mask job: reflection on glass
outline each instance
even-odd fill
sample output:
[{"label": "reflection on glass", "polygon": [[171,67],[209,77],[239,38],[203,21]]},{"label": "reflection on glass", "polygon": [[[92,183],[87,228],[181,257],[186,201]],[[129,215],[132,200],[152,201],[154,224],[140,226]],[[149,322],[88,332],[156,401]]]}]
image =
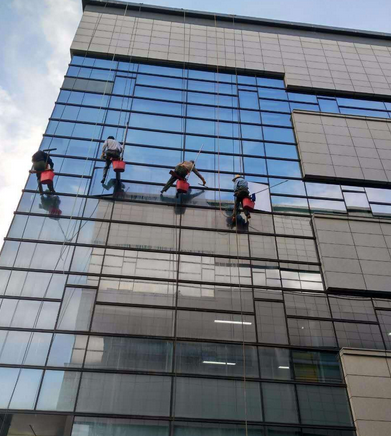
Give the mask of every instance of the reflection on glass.
[{"label": "reflection on glass", "polygon": [[176,371],[182,373],[201,374],[205,374],[225,376],[243,376],[244,372],[249,377],[258,377],[258,362],[255,347],[246,346],[243,350],[243,346],[237,345],[188,342],[178,342],[176,348]]},{"label": "reflection on glass", "polygon": [[51,371],[47,370],[45,373],[37,405],[37,410],[71,411],[73,411],[75,404],[77,391],[80,379],[80,372],[62,371]]},{"label": "reflection on glass", "polygon": [[168,341],[164,341],[149,339],[100,336],[90,336],[85,363],[85,368],[97,368],[123,370],[155,371],[166,372],[171,371],[172,351],[172,343]]},{"label": "reflection on glass", "polygon": [[68,334],[55,334],[51,348],[47,364],[48,366],[52,366],[76,368],[82,367],[87,341],[87,336]]},{"label": "reflection on glass", "polygon": [[120,436],[125,435],[137,434],[137,436],[168,436],[169,432],[169,423],[162,421],[153,421],[129,419],[108,418],[88,417],[75,417],[72,432],[72,436],[87,436],[116,435]]},{"label": "reflection on glass", "polygon": [[295,389],[294,385],[278,383],[262,383],[263,394],[265,413],[265,421],[274,422],[295,423],[299,422]]},{"label": "reflection on glass", "polygon": [[[260,390],[259,383],[247,381],[245,386],[246,392],[246,405],[244,401],[244,387],[242,381],[190,378],[177,377],[175,383],[175,415],[181,417],[211,419],[231,419],[242,420],[246,419],[254,421],[262,421],[262,416]],[[193,393],[189,397],[189,392]]]},{"label": "reflection on glass", "polygon": [[334,353],[321,352],[302,350],[303,351],[296,350],[292,350],[292,356],[295,375],[296,380],[336,383],[342,382],[342,376],[338,359],[338,355]]},{"label": "reflection on glass", "polygon": [[261,372],[262,378],[282,380],[288,380],[292,379],[292,371],[290,359],[290,353],[289,349],[266,347],[258,347],[259,353]]}]

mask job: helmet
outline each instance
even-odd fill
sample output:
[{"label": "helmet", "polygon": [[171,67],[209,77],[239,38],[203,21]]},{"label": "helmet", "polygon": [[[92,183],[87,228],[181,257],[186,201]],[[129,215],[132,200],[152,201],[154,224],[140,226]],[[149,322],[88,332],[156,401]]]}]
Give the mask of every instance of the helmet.
[{"label": "helmet", "polygon": [[232,180],[233,181],[234,181],[239,178],[243,178],[243,176],[238,174],[236,175],[235,176]]}]

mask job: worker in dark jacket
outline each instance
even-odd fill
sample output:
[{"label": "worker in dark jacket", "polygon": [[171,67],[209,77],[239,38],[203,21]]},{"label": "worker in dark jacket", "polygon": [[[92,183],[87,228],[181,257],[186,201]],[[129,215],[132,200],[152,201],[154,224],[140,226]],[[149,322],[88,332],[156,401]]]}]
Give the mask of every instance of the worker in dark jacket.
[{"label": "worker in dark jacket", "polygon": [[[232,180],[234,183],[234,197],[235,197],[233,213],[232,218],[232,222],[235,223],[237,218],[237,216],[240,212],[240,207],[243,206],[243,200],[246,198],[250,198],[250,195],[248,187],[248,183],[243,176],[239,175],[235,175],[235,176]],[[246,215],[247,221],[251,218],[249,211],[244,209],[244,214]]]},{"label": "worker in dark jacket", "polygon": [[178,179],[183,180],[193,171],[200,179],[203,183],[204,187],[207,184],[205,180],[195,167],[195,162],[192,160],[189,161],[184,161],[176,166],[174,170],[169,173],[173,174],[161,191],[162,194],[167,191]]},{"label": "worker in dark jacket", "polygon": [[[45,151],[38,150],[32,157],[33,168],[36,173],[39,191],[41,196],[43,195],[43,190],[42,185],[40,179],[41,173],[47,169],[54,169],[54,164],[48,153],[43,152]],[[49,191],[52,193],[56,193],[53,186],[53,182],[49,182],[48,185]]]},{"label": "worker in dark jacket", "polygon": [[106,163],[103,173],[103,177],[101,181],[102,184],[105,183],[106,176],[111,164],[112,160],[118,160],[121,158],[121,154],[123,147],[113,136],[109,136],[104,143],[102,148],[102,152],[101,159],[105,159]]}]

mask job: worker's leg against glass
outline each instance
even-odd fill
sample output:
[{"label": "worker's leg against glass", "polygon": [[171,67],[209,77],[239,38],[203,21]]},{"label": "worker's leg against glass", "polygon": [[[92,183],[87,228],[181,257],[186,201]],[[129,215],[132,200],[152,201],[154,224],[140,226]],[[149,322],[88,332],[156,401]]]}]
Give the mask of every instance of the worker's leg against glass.
[{"label": "worker's leg against glass", "polygon": [[102,183],[104,183],[109,169],[110,167],[111,162],[111,158],[109,158],[106,154],[105,165],[103,172],[103,176],[101,182]]},{"label": "worker's leg against glass", "polygon": [[232,217],[233,221],[234,219],[235,221],[238,214],[240,211],[240,206],[241,202],[237,194],[234,194],[234,207]]},{"label": "worker's leg against glass", "polygon": [[41,196],[43,195],[43,188],[41,183],[40,178],[41,173],[39,172],[36,173],[36,174],[38,186],[38,189]]},{"label": "worker's leg against glass", "polygon": [[177,179],[175,176],[171,176],[167,183],[166,184],[161,191],[161,193],[163,193],[167,191],[172,185],[173,187],[173,185]]}]

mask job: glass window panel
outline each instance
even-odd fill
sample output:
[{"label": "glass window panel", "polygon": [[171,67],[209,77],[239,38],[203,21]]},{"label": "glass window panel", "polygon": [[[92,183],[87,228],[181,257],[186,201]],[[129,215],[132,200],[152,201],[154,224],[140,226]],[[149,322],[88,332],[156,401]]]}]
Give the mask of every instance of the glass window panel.
[{"label": "glass window panel", "polygon": [[239,381],[189,378],[177,377],[175,389],[175,415],[179,417],[199,418],[208,419],[229,419],[258,421],[262,420],[260,389],[259,384],[254,382],[246,382],[245,386],[246,394],[246,404],[244,401],[244,389],[243,382]]},{"label": "glass window panel", "polygon": [[254,317],[250,315],[238,315],[213,312],[199,312],[178,310],[177,315],[177,336],[187,338],[226,340],[255,342],[255,336]]},{"label": "glass window panel", "polygon": [[50,435],[56,435],[71,436],[72,417],[68,415],[61,416],[61,415],[27,414],[15,413],[17,414],[10,414],[6,415],[3,424],[3,428],[4,436],[11,436],[23,434],[25,436]]},{"label": "glass window panel", "polygon": [[122,436],[134,434],[138,436],[169,436],[169,423],[161,421],[153,421],[129,419],[108,418],[88,417],[75,417],[72,432],[72,436],[94,436],[109,435]]},{"label": "glass window panel", "polygon": [[[154,100],[134,99],[132,107],[133,112],[134,111],[147,112],[165,114],[184,116],[184,107],[182,104],[163,102],[158,101]],[[188,116],[191,116],[188,112]]]},{"label": "glass window panel", "polygon": [[271,87],[278,88],[283,88],[285,87],[283,79],[275,79],[262,77],[258,77],[256,78],[257,84],[257,86]]},{"label": "glass window panel", "polygon": [[111,223],[110,232],[108,240],[108,245],[136,249],[141,247],[146,249],[168,251],[178,251],[179,230],[166,227],[157,227]]},{"label": "glass window panel", "polygon": [[339,105],[343,106],[347,106],[357,108],[364,108],[373,109],[384,110],[386,109],[384,103],[382,102],[373,101],[369,100],[362,100],[347,98],[338,98],[336,99]]},{"label": "glass window panel", "polygon": [[274,215],[274,220],[275,232],[278,234],[282,234],[300,236],[307,236],[312,237],[313,233],[310,220],[309,218],[301,217],[294,217],[282,216]]},{"label": "glass window panel", "polygon": [[261,156],[265,156],[265,147],[264,143],[260,142],[243,140],[242,143],[243,154],[248,155]]},{"label": "glass window panel", "polygon": [[[149,75],[137,74],[137,85],[151,85],[159,87],[181,89],[186,87],[186,80],[168,77],[162,77]],[[189,81],[189,90],[190,88],[190,84],[193,81]],[[199,83],[204,83],[202,82],[196,82]]]},{"label": "glass window panel", "polygon": [[314,213],[318,212],[322,213],[345,213],[347,212],[345,204],[343,201],[337,201],[319,200],[309,199],[309,203],[311,211]]},{"label": "glass window panel", "polygon": [[244,424],[223,424],[201,423],[193,422],[195,423],[176,422],[178,423],[174,423],[174,436],[206,436],[204,435],[213,436],[243,436],[247,435],[254,436],[265,436],[264,429],[265,428],[252,425],[245,426]]},{"label": "glass window panel", "polygon": [[[183,144],[183,136],[178,134],[172,134],[160,132],[152,132],[141,130],[137,130],[129,129],[127,137],[127,142],[143,145],[154,145],[162,147],[182,148]],[[125,150],[129,149],[127,146]],[[129,146],[130,150],[133,149]],[[199,147],[196,148],[199,149]]]},{"label": "glass window panel", "polygon": [[317,98],[315,95],[305,94],[296,93],[288,92],[288,99],[291,101],[302,102],[306,102],[313,103],[317,104]]},{"label": "glass window panel", "polygon": [[255,92],[239,91],[239,97],[240,107],[242,108],[259,109],[258,98],[257,94]]},{"label": "glass window panel", "polygon": [[179,280],[203,281],[223,283],[235,285],[236,284],[247,285],[251,285],[251,269],[248,261],[242,260],[213,257],[181,255],[180,260]]},{"label": "glass window panel", "polygon": [[381,205],[375,204],[371,204],[370,206],[373,215],[386,216],[391,215],[391,206]]},{"label": "glass window panel", "polygon": [[246,157],[243,159],[244,163],[244,168],[246,173],[258,174],[265,175],[267,174],[266,165],[266,160],[264,159]]},{"label": "glass window panel", "polygon": [[265,414],[265,421],[272,422],[294,423],[298,423],[299,421],[295,389],[294,385],[278,383],[262,383]]},{"label": "glass window panel", "polygon": [[262,112],[262,124],[273,125],[291,127],[292,127],[291,116],[289,115],[275,113],[267,112]]},{"label": "glass window panel", "polygon": [[287,315],[299,316],[312,317],[331,318],[330,309],[329,311],[328,302],[326,296],[320,294],[302,293],[292,293],[284,292],[286,311]]},{"label": "glass window panel", "polygon": [[112,92],[115,94],[120,94],[129,96],[133,94],[133,90],[135,85],[135,80],[133,79],[129,79],[121,77],[117,77],[115,80],[113,90]]},{"label": "glass window panel", "polygon": [[288,98],[287,94],[284,90],[278,89],[262,88],[258,88],[258,93],[260,98],[274,99],[277,100],[287,100]]},{"label": "glass window panel", "polygon": [[75,405],[76,397],[80,379],[80,373],[71,371],[51,371],[47,370],[45,373],[36,409],[39,410],[72,411],[73,411]]},{"label": "glass window panel", "polygon": [[342,383],[343,380],[339,363],[339,358],[337,354],[303,350],[293,350],[292,355],[294,371],[296,380],[307,381],[333,383]]},{"label": "glass window panel", "polygon": [[11,331],[6,331],[4,330],[0,332],[0,363],[4,364],[29,365],[45,365],[47,355],[51,341],[52,335],[47,333],[39,333]]},{"label": "glass window panel", "polygon": [[336,322],[334,323],[339,346],[342,347],[364,348],[373,349],[384,349],[384,345],[381,333],[378,325],[348,323]]},{"label": "glass window panel", "polygon": [[54,337],[50,352],[47,365],[50,366],[54,366],[72,368],[82,368],[88,336],[68,334],[55,334]]},{"label": "glass window panel", "polygon": [[290,113],[291,111],[289,103],[285,101],[269,100],[260,99],[259,101],[260,107],[262,111],[268,111],[275,112]]},{"label": "glass window panel", "polygon": [[283,304],[276,302],[256,301],[255,304],[257,320],[258,342],[265,343],[288,344],[288,339],[285,320],[285,313]]},{"label": "glass window panel", "polygon": [[306,187],[308,196],[315,197],[321,197],[329,199],[344,199],[341,191],[341,186],[337,185],[318,183],[312,183],[306,182]]},{"label": "glass window panel", "polygon": [[319,111],[319,106],[314,104],[298,103],[291,102],[290,105],[291,111],[295,110],[294,109],[310,111]]},{"label": "glass window panel", "polygon": [[[247,124],[242,124],[240,125],[241,129],[241,134],[243,138],[251,139],[256,140],[261,140],[263,139],[262,130],[260,126]],[[228,136],[235,136],[232,134]]]},{"label": "glass window panel", "polygon": [[10,400],[9,407],[11,409],[33,409],[36,401],[41,380],[43,371],[34,369],[21,369],[18,378],[16,385],[12,393],[11,402]]},{"label": "glass window panel", "polygon": [[9,278],[4,294],[11,296],[36,297],[45,298],[61,298],[63,293],[65,284],[67,277],[66,275],[58,274],[44,273],[17,271],[12,271]]},{"label": "glass window panel", "polygon": [[258,347],[260,363],[261,373],[262,378],[280,380],[292,380],[292,370],[290,360],[290,350],[281,348],[262,347]]},{"label": "glass window panel", "polygon": [[174,312],[170,310],[166,310],[154,308],[146,308],[128,307],[114,306],[96,305],[92,325],[92,331],[108,333],[148,335],[157,336],[173,336],[173,324]]},{"label": "glass window panel", "polygon": [[141,371],[154,371],[167,372],[171,371],[172,359],[172,342],[149,339],[127,338],[122,337],[96,336],[90,336],[85,362],[85,368],[100,369],[130,370]]},{"label": "glass window panel", "polygon": [[386,345],[386,349],[391,349],[391,311],[383,311],[377,310],[377,314],[379,321],[380,326],[383,336],[384,341]]},{"label": "glass window panel", "polygon": [[268,286],[281,287],[280,273],[279,271],[278,264],[276,263],[264,261],[253,261],[251,262],[252,266],[253,282],[254,286],[262,287],[263,286]]},{"label": "glass window panel", "polygon": [[302,386],[298,385],[297,388],[300,412],[302,423],[307,424],[319,425],[352,426],[352,420],[350,412],[348,400],[345,388],[318,386]]},{"label": "glass window panel", "polygon": [[352,297],[331,297],[330,295],[329,300],[330,304],[334,319],[335,318],[353,320],[372,321],[376,322],[377,320],[375,312],[372,303],[371,299],[363,299]]},{"label": "glass window panel", "polygon": [[245,347],[237,345],[208,343],[182,342],[178,342],[176,346],[176,371],[180,373],[200,374],[204,374],[224,376],[243,376],[244,371],[247,377],[258,377],[258,361],[255,347],[246,346]]},{"label": "glass window panel", "polygon": [[314,240],[294,238],[290,238],[276,237],[277,247],[279,258],[289,261],[316,262],[318,262],[318,258],[315,244]]},{"label": "glass window panel", "polygon": [[84,373],[82,379],[77,405],[76,412],[91,413],[114,413],[120,415],[147,415],[168,416],[170,407],[171,377],[147,375]]},{"label": "glass window panel", "polygon": [[234,233],[220,233],[207,231],[183,229],[181,233],[181,249],[184,251],[199,253],[219,255],[242,256],[249,257],[248,240],[247,235],[237,235]]},{"label": "glass window panel", "polygon": [[[271,193],[276,194],[285,194],[292,195],[305,196],[306,194],[304,184],[304,182],[297,180],[292,180],[273,178],[269,179]],[[305,203],[308,200],[304,199]],[[297,199],[292,199],[295,201]]]},{"label": "glass window panel", "polygon": [[387,189],[371,188],[365,188],[369,201],[372,202],[386,203],[391,204],[391,190]]},{"label": "glass window panel", "polygon": [[332,322],[327,321],[323,321],[300,319],[288,319],[288,326],[291,343],[293,345],[324,347],[337,347],[337,342],[335,336]]},{"label": "glass window panel", "polygon": [[195,284],[179,284],[178,291],[178,306],[190,308],[202,308],[220,310],[237,310],[239,306],[243,312],[253,312],[253,302],[252,289],[240,287],[240,288],[213,285]]},{"label": "glass window panel", "polygon": [[[18,380],[21,369],[15,368],[4,368],[0,367],[0,380],[2,388],[0,391],[0,407],[3,409],[8,409],[10,400],[15,388],[15,386]],[[37,372],[42,373],[42,370]]]},{"label": "glass window panel", "polygon": [[295,138],[292,129],[285,128],[269,127],[263,127],[264,139],[267,141],[282,142],[295,143]]},{"label": "glass window panel", "polygon": [[72,271],[79,272],[100,273],[104,253],[104,249],[88,247],[76,247],[71,267]]},{"label": "glass window panel", "polygon": [[57,329],[66,330],[89,330],[90,322],[94,304],[96,292],[95,290],[78,288],[67,288],[64,295],[63,302],[57,325]]},{"label": "glass window panel", "polygon": [[182,91],[170,90],[162,88],[158,88],[142,86],[136,86],[134,93],[134,97],[143,97],[148,98],[165,100],[174,101],[179,101],[177,102],[185,101],[186,94]]},{"label": "glass window panel", "polygon": [[345,202],[348,209],[352,209],[365,210],[370,209],[370,205],[369,205],[367,197],[365,193],[349,193],[345,192],[344,195]]},{"label": "glass window panel", "polygon": [[133,113],[130,119],[129,127],[135,127],[151,129],[171,131],[175,131],[179,132],[183,131],[183,121],[181,118],[150,115],[141,114],[137,113]]},{"label": "glass window panel", "polygon": [[0,300],[0,325],[6,327],[52,329],[54,326],[60,303],[23,300]]},{"label": "glass window panel", "polygon": [[388,118],[389,118],[388,112],[376,111],[375,110],[361,109],[347,108],[340,106],[340,114],[356,115],[369,117]]},{"label": "glass window panel", "polygon": [[114,279],[102,277],[100,281],[97,301],[104,302],[110,302],[126,304],[141,304],[156,305],[173,306],[175,302],[175,294],[176,284],[169,282],[150,281],[133,279]]},{"label": "glass window panel", "polygon": [[241,122],[252,123],[257,124],[261,124],[261,118],[260,113],[259,111],[241,110],[240,111],[240,118]]},{"label": "glass window panel", "polygon": [[333,113],[339,113],[339,108],[337,102],[334,100],[318,98],[318,102],[320,107],[320,111],[324,112]]},{"label": "glass window panel", "polygon": [[174,280],[176,279],[178,256],[175,254],[133,251],[129,250],[124,250],[106,249],[103,268],[103,273],[118,275],[129,275],[165,279]]}]

